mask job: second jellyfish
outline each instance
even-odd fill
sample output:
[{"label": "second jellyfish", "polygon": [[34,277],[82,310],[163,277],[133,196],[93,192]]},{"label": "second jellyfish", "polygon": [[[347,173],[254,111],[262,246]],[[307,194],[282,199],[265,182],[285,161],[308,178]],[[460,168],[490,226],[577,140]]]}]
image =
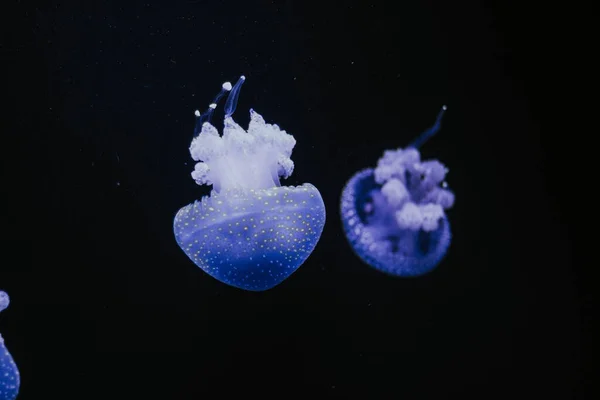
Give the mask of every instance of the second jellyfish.
[{"label": "second jellyfish", "polygon": [[[11,355],[5,345],[2,335],[0,333],[0,400],[13,400],[18,396],[20,385],[20,376],[19,371]],[[0,291],[0,312],[9,306],[9,298],[5,291]]]},{"label": "second jellyfish", "polygon": [[454,205],[454,195],[447,187],[445,180],[447,168],[437,160],[422,160],[418,148],[439,130],[445,106],[440,112],[434,125],[404,149],[385,151],[375,168],[366,169],[355,174],[346,185],[343,191],[341,201],[341,216],[346,237],[356,254],[366,263],[374,268],[390,275],[406,277],[423,275],[435,268],[446,254],[451,241],[450,225],[444,211]]}]

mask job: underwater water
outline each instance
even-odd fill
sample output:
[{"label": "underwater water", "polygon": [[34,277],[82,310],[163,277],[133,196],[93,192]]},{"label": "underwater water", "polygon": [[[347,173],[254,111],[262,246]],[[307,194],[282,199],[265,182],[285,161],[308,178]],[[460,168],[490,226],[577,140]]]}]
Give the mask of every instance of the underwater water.
[{"label": "underwater water", "polygon": [[562,18],[547,16],[545,6],[495,4],[406,1],[390,4],[381,2],[237,1],[73,1],[7,2],[0,45],[5,69],[3,128],[0,288],[10,295],[11,306],[0,313],[0,399],[171,400],[220,397],[413,399],[494,398],[585,398],[583,365],[586,312],[581,310],[582,288],[593,283],[574,264],[570,220],[584,218],[562,200],[579,198],[564,187],[583,171],[580,142],[549,134],[560,113],[543,118],[538,96],[559,100],[558,85],[570,73],[549,71],[548,56],[562,53],[553,32],[566,35]]}]

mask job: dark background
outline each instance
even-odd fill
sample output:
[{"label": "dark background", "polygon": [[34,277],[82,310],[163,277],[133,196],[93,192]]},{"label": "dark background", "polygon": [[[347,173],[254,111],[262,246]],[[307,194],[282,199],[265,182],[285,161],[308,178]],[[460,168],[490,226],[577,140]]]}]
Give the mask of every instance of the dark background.
[{"label": "dark background", "polygon": [[[237,394],[289,398],[301,393],[322,397],[399,398],[584,398],[588,312],[587,279],[573,261],[572,218],[559,185],[573,173],[563,168],[569,144],[544,130],[543,105],[548,92],[544,65],[552,37],[542,8],[505,3],[422,1],[399,2],[199,1],[177,2],[72,1],[39,3],[11,2],[2,14],[2,52],[4,83],[2,170],[2,253],[0,286],[11,295],[12,305],[0,316],[0,330],[23,375],[20,399],[194,399]],[[243,292],[220,283],[199,270],[175,244],[171,222],[178,209],[209,192],[189,178],[193,165],[188,152],[197,107],[204,110],[225,80],[235,81],[241,73],[247,75],[235,118],[246,126],[250,106],[295,136],[295,173],[285,184],[313,183],[321,192],[329,214],[325,230],[313,254],[295,274],[274,289],[260,293]],[[394,279],[367,267],[352,252],[342,235],[338,206],[342,186],[358,170],[373,165],[384,150],[403,146],[432,123],[442,103],[449,106],[441,132],[423,148],[423,157],[438,158],[450,168],[448,180],[458,199],[449,216],[454,237],[448,256],[433,273],[417,279]]]}]

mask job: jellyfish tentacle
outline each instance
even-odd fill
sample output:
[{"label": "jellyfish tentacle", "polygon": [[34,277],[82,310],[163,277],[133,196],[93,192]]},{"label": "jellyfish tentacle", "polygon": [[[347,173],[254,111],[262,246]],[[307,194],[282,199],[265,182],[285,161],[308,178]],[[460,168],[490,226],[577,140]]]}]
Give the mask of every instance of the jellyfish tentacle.
[{"label": "jellyfish tentacle", "polygon": [[243,74],[238,80],[235,85],[230,92],[227,99],[225,106],[225,117],[226,119],[230,117],[234,113],[236,108],[241,87],[245,80],[245,76]]},{"label": "jellyfish tentacle", "polygon": [[223,83],[220,91],[215,97],[212,103],[208,106],[208,110],[201,114],[199,110],[195,111],[196,118],[196,122],[194,132],[194,136],[196,136],[201,132],[203,124],[206,122],[210,122],[213,113],[216,108],[218,103],[225,93],[232,91],[232,86],[230,82]]},{"label": "jellyfish tentacle", "polygon": [[[255,110],[250,110],[251,119],[247,131],[235,122],[231,116],[225,116],[222,136],[219,136],[218,130],[208,122],[204,122],[200,128],[200,132],[192,141],[190,148],[190,153],[193,159],[204,163],[197,166],[191,177],[200,185],[213,184],[213,190],[217,192],[230,189],[263,189],[281,186],[279,178],[288,178],[294,170],[294,164],[290,157],[296,142],[293,136],[284,131],[276,124],[268,124]],[[231,90],[227,107],[230,112],[246,77],[242,76]]]},{"label": "jellyfish tentacle", "polygon": [[447,110],[447,106],[443,105],[437,116],[435,121],[433,125],[422,133],[408,146],[416,149],[420,148],[427,140],[436,134],[441,128],[441,122],[446,110]]}]

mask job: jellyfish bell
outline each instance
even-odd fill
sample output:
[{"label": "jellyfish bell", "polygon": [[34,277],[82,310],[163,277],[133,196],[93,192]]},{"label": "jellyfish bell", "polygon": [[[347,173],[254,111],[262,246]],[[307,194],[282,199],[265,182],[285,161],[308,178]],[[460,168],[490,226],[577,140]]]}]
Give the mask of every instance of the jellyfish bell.
[{"label": "jellyfish bell", "polygon": [[[228,81],[203,115],[197,112],[196,135],[190,146],[191,156],[197,163],[191,175],[198,185],[213,185],[211,194],[180,209],[174,219],[174,230],[177,243],[196,265],[221,282],[246,290],[259,291],[270,289],[289,277],[309,256],[318,242],[325,223],[325,210],[323,201],[317,188],[308,183],[295,187],[281,186],[280,179],[290,177],[295,166],[290,157],[296,142],[293,136],[273,124],[268,124],[255,110],[250,110],[250,123],[246,131],[232,119],[241,87],[245,80],[243,75],[233,87]],[[225,92],[229,92],[225,108],[224,128],[222,137],[209,121],[219,101]]]},{"label": "jellyfish bell", "polygon": [[[20,374],[12,356],[9,352],[5,345],[4,339],[0,333],[0,400],[13,400],[18,396],[20,385]],[[5,291],[0,291],[0,312],[7,308],[9,304],[9,298]]]},{"label": "jellyfish bell", "polygon": [[447,188],[445,177],[448,171],[444,165],[436,160],[422,161],[418,148],[439,131],[446,106],[444,106],[438,115],[434,125],[423,133],[412,143],[404,149],[387,150],[379,160],[376,167],[363,170],[354,175],[344,187],[341,198],[341,215],[345,236],[356,254],[366,263],[376,269],[390,275],[403,277],[418,276],[428,273],[436,267],[447,253],[451,240],[450,226],[445,211],[453,206],[455,198],[453,193]]}]

